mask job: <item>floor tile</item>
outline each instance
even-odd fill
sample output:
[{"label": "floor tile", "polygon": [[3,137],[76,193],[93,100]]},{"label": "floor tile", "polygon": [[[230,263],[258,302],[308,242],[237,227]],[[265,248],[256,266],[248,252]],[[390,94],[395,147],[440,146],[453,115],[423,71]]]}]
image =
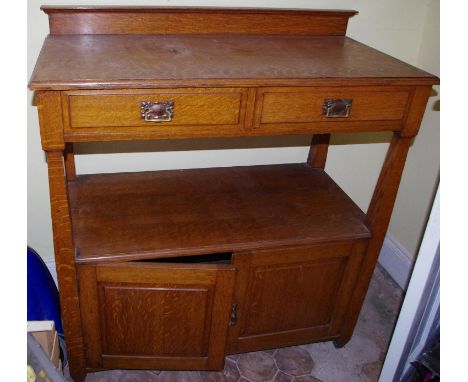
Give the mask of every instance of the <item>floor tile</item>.
[{"label": "floor tile", "polygon": [[274,378],[274,382],[290,382],[294,381],[294,377],[291,376],[281,371],[278,371],[278,372]]},{"label": "floor tile", "polygon": [[159,376],[159,381],[162,382],[201,382],[201,377],[200,372],[194,371],[163,371]]},{"label": "floor tile", "polygon": [[254,352],[242,354],[237,362],[238,367],[241,375],[254,382],[267,381],[271,380],[275,376],[277,369],[275,362],[271,356],[264,352],[260,351],[258,352]]},{"label": "floor tile", "polygon": [[311,371],[314,366],[314,362],[311,357],[307,350],[301,348],[297,346],[293,347],[290,347],[279,349],[275,354],[274,358],[279,369],[284,372],[290,375],[294,376],[298,376],[307,374]]},{"label": "floor tile", "polygon": [[236,382],[240,377],[240,375],[236,362],[226,358],[223,373],[227,382]]},{"label": "floor tile", "polygon": [[[310,375],[306,375],[308,376],[303,376],[297,377],[295,378],[295,382],[321,382],[323,381]],[[337,382],[339,381],[335,381],[333,382]]]}]

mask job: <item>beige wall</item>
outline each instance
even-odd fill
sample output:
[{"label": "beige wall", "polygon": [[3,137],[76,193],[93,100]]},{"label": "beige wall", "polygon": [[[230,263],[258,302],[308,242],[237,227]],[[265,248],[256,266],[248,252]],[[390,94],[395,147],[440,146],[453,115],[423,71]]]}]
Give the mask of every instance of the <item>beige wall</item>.
[{"label": "beige wall", "polygon": [[[348,31],[349,36],[407,62],[438,74],[438,18],[439,2],[428,0],[400,0],[310,1],[306,0],[272,1],[219,0],[215,1],[133,1],[80,1],[79,5],[190,5],[354,9],[361,13],[350,20]],[[147,142],[140,146],[134,144],[92,145],[81,145],[78,149],[83,155],[77,156],[77,165],[79,173],[130,171],[153,169],[223,166],[295,162],[304,161],[307,155],[309,138],[305,137],[273,138],[246,140],[241,139],[192,142],[188,141],[166,142]],[[434,188],[438,178],[439,158],[438,112],[429,110],[425,116],[421,132],[413,144],[392,220],[390,230],[397,241],[413,256],[416,252]],[[327,169],[337,181],[363,209],[367,208],[374,185],[388,145],[388,134],[380,134],[375,136],[363,135],[351,138],[344,135],[334,136]],[[47,169],[40,143],[36,109],[32,105],[32,93],[28,99],[28,244],[34,248],[46,259],[53,258],[53,250],[48,196]],[[67,0],[55,1],[29,0],[28,5],[28,75],[32,74],[33,66],[43,41],[48,32],[47,16],[38,10],[41,4],[72,5],[77,2]],[[430,110],[438,97],[432,97],[430,103]],[[98,154],[99,150],[118,153]],[[378,142],[370,144],[364,142]]]}]

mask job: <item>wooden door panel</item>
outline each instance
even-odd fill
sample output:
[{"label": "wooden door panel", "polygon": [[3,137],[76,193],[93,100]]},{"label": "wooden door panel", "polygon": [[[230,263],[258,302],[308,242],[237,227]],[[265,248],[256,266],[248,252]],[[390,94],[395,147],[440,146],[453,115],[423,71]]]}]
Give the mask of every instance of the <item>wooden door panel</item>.
[{"label": "wooden door panel", "polygon": [[264,250],[235,254],[233,263],[238,269],[235,302],[239,304],[238,315],[238,324],[230,328],[228,349],[230,353],[257,350],[270,347],[286,346],[337,337],[358,272],[367,241],[362,240],[303,247],[293,247],[274,250]]},{"label": "wooden door panel", "polygon": [[250,292],[246,305],[249,314],[245,319],[241,334],[243,336],[277,332],[317,326],[327,324],[330,320],[333,304],[346,262],[344,258],[336,258],[329,261],[323,261],[301,264],[294,264],[283,266],[276,266],[258,267],[253,273],[249,288]]},{"label": "wooden door panel", "polygon": [[218,369],[223,367],[227,328],[230,316],[235,270],[231,265],[172,264],[142,263],[123,263],[101,266],[80,266],[78,270],[82,292],[80,302],[84,328],[88,368],[163,368],[183,370],[188,369]]},{"label": "wooden door panel", "polygon": [[176,285],[167,285],[163,287],[148,287],[136,284],[123,285],[101,284],[99,288],[100,311],[102,332],[102,344],[105,354],[147,356],[157,354],[163,356],[196,356],[201,357],[207,354],[210,325],[210,317],[206,317],[206,313],[212,311],[213,288],[180,288]]}]

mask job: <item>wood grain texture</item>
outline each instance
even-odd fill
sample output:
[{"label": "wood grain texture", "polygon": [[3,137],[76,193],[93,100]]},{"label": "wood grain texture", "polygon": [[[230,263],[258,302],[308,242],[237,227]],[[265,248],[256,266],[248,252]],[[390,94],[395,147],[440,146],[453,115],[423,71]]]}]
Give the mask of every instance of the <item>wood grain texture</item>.
[{"label": "wood grain texture", "polygon": [[378,257],[380,253],[390,220],[406,158],[411,142],[411,138],[404,138],[395,133],[391,142],[382,168],[368,209],[366,218],[372,233],[372,238],[369,243],[365,257],[362,264],[358,280],[342,327],[340,337],[336,342],[336,346],[341,347],[350,339],[359,315],[360,310],[366,294]]},{"label": "wood grain texture", "polygon": [[212,311],[211,304],[214,290],[200,287],[182,287],[170,284],[165,286],[143,286],[126,283],[121,286],[107,283],[99,288],[101,312],[104,317],[104,353],[108,355],[125,355],[146,356],[151,355],[191,357],[199,357],[207,354],[209,331],[205,330],[205,324],[210,322],[204,313]]},{"label": "wood grain texture", "polygon": [[[37,94],[42,146],[47,151],[55,254],[71,376],[82,381],[85,369],[111,368],[193,370],[222,369],[225,354],[328,340],[341,347],[351,338],[389,223],[411,138],[418,132],[431,86],[440,82],[438,78],[344,36],[351,11],[329,11],[175,8],[43,7],[50,20],[51,35],[46,39],[29,85]],[[314,134],[307,163],[299,164],[76,176],[72,142],[179,138],[284,135]],[[366,216],[324,171],[331,132],[394,131],[393,137]],[[147,126],[140,118],[140,101],[160,101],[161,96],[175,98],[174,122]],[[321,113],[325,98],[353,98],[350,117],[327,119]],[[232,264],[198,264],[200,254],[232,253]],[[232,302],[239,304],[239,324],[228,327]],[[160,259],[190,255],[188,263],[168,263]]]},{"label": "wood grain texture", "polygon": [[[404,117],[410,92],[410,89],[390,87],[341,87],[291,88],[262,88],[258,90],[257,102],[261,103],[260,112],[256,117],[256,125],[265,124],[279,124],[298,123],[303,124],[324,121],[332,123],[338,121],[368,121],[391,120],[400,120]],[[323,107],[325,99],[351,99],[352,103],[349,116],[344,118],[330,118],[323,114]]]},{"label": "wood grain texture", "polygon": [[166,357],[144,356],[137,357],[133,356],[111,355],[103,355],[103,368],[108,369],[126,369],[161,370],[209,370],[207,366],[208,362],[207,358],[197,357]]},{"label": "wood grain texture", "polygon": [[[117,126],[122,127],[143,127],[147,128],[154,127],[160,130],[163,126],[198,125],[239,125],[242,105],[245,105],[246,91],[242,89],[220,88],[216,89],[182,89],[135,91],[131,92],[125,91],[105,91],[88,93],[84,92],[67,92],[70,111],[70,129]],[[173,119],[169,122],[146,122],[141,116],[140,103],[144,102],[160,102],[173,101],[174,105]]]},{"label": "wood grain texture", "polygon": [[[168,138],[225,137],[300,134],[359,131],[397,131],[403,128],[408,111],[409,99],[413,99],[414,87],[390,87],[345,87],[338,89],[334,87],[268,88],[186,88],[144,90],[138,89],[132,90],[70,91],[62,92],[62,104],[64,139],[68,142],[126,140]],[[171,122],[145,122],[140,116],[140,102],[145,101],[165,101],[172,100],[174,104],[174,115]],[[346,118],[327,118],[322,112],[324,100],[328,98],[353,98],[353,104],[350,116]]]},{"label": "wood grain texture", "polygon": [[232,301],[234,292],[235,282],[235,274],[238,270],[233,267],[230,267],[231,272],[217,272],[217,287],[215,293],[215,297],[212,316],[211,327],[211,335],[209,345],[209,352],[207,368],[213,370],[217,369],[220,370],[224,367],[224,360],[226,352],[226,344],[231,313]]},{"label": "wood grain texture", "polygon": [[400,134],[403,137],[412,137],[416,136],[419,130],[424,113],[426,109],[428,98],[431,92],[432,88],[431,86],[417,86],[414,90],[404,127]]},{"label": "wood grain texture", "polygon": [[[175,137],[211,136],[217,134],[232,135],[239,135],[243,133],[245,116],[248,99],[247,90],[236,88],[206,88],[202,89],[166,89],[119,91],[81,91],[63,92],[62,97],[64,129],[67,140],[92,140],[96,141],[121,139],[149,139]],[[165,122],[154,122],[142,120],[140,105],[142,101],[149,102],[161,102],[170,101],[174,103],[172,120]]]},{"label": "wood grain texture", "polygon": [[55,258],[60,295],[61,314],[69,359],[70,374],[77,381],[84,379],[85,365],[83,339],[81,329],[81,321],[74,256],[74,249],[65,176],[62,152],[52,151],[46,153],[48,168],[52,223]]},{"label": "wood grain texture", "polygon": [[41,136],[41,142],[43,150],[49,151],[54,150],[63,150],[65,146],[64,142],[63,133],[62,110],[60,92],[54,91],[42,92],[38,91],[35,95],[38,111],[40,132]]},{"label": "wood grain texture", "polygon": [[147,127],[125,128],[117,126],[113,127],[100,127],[77,129],[66,129],[64,136],[65,142],[92,142],[115,141],[170,139],[215,138],[277,136],[308,135],[318,134],[372,132],[389,131],[400,131],[404,125],[402,121],[332,121],[325,121],[306,124],[297,123],[291,124],[265,124],[258,127],[244,127],[233,125],[198,125],[192,126],[188,125],[170,126]]},{"label": "wood grain texture", "polygon": [[30,82],[30,89],[51,89],[60,90],[78,88],[103,89],[113,88],[208,87],[212,86],[245,87],[262,86],[363,85],[398,83],[429,85],[439,83],[436,77],[358,42],[346,37],[270,36],[248,36],[194,35],[190,36],[92,35],[71,35],[67,36],[49,36],[45,41]]},{"label": "wood grain texture", "polygon": [[[238,285],[239,291],[236,295],[236,300],[241,308],[239,315],[239,327],[230,338],[231,343],[229,349],[234,352],[249,349],[260,349],[264,347],[285,346],[283,342],[289,333],[293,334],[291,340],[298,341],[297,337],[302,331],[302,338],[299,342],[312,342],[326,337],[333,338],[338,334],[337,328],[341,322],[345,308],[350,298],[349,290],[353,288],[365,248],[364,241],[344,242],[313,247],[302,247],[257,251],[253,252],[247,260],[242,261],[243,254],[234,254],[234,264],[239,270],[239,275],[244,274],[243,281],[246,285]],[[287,344],[295,343],[288,340]]]},{"label": "wood grain texture", "polygon": [[96,267],[90,266],[77,266],[76,269],[80,286],[80,290],[79,294],[83,335],[84,343],[86,350],[86,366],[89,368],[102,368],[102,348],[100,339],[101,337],[101,328],[99,324],[100,320],[99,313],[99,301],[96,277]]},{"label": "wood grain texture", "polygon": [[[225,346],[235,272],[233,267],[229,265],[220,266],[195,264],[191,265],[143,263],[123,263],[111,265],[79,267],[80,275],[87,276],[80,279],[83,292],[83,301],[90,305],[82,308],[84,315],[83,325],[88,347],[88,361],[90,366],[95,368],[112,366],[118,368],[150,368],[156,365],[178,369],[221,369],[224,362]],[[139,268],[142,275],[139,280],[134,277]]]},{"label": "wood grain texture", "polygon": [[225,252],[244,249],[269,248],[279,245],[309,243],[338,240],[368,238],[369,232],[363,222],[364,214],[338,186],[320,169],[314,169],[306,164],[258,166],[112,174],[78,176],[78,181],[69,183],[75,242],[79,254],[76,260],[80,262],[96,262],[181,255],[188,254]]},{"label": "wood grain texture", "polygon": [[72,143],[66,143],[65,145],[64,158],[66,177],[67,181],[72,181],[76,180],[76,171],[74,154],[73,145]]},{"label": "wood grain texture", "polygon": [[325,167],[328,151],[330,139],[330,134],[315,134],[312,139],[311,145],[309,151],[307,162],[311,167],[321,168],[324,169]]},{"label": "wood grain texture", "polygon": [[73,8],[41,7],[49,15],[50,34],[136,34],[140,35],[179,34],[250,34],[273,35],[344,35],[347,27],[348,18],[356,14],[356,11],[333,10],[285,10],[228,8],[152,7],[118,7],[87,7]]}]

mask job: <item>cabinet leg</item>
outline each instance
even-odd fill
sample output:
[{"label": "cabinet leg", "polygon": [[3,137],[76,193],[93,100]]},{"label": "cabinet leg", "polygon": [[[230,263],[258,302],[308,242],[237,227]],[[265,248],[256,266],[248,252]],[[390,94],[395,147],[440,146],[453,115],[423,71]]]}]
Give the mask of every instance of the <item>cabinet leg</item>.
[{"label": "cabinet leg", "polygon": [[348,343],[351,338],[349,337],[339,337],[339,338],[333,341],[333,343],[334,347],[338,349],[343,347]]},{"label": "cabinet leg", "polygon": [[68,196],[66,186],[63,152],[59,151],[46,152],[47,158],[53,235],[55,258],[60,295],[61,314],[63,322],[65,339],[67,344],[68,359],[70,374],[75,381],[82,381],[85,376],[85,365],[83,339],[82,335],[76,272],[75,268],[72,232]]},{"label": "cabinet leg", "polygon": [[395,133],[391,142],[373,194],[366,218],[367,224],[371,230],[373,236],[369,243],[361,268],[357,283],[354,290],[340,333],[340,338],[336,341],[338,345],[346,343],[351,337],[359,315],[373,273],[381,250],[390,220],[410,143],[411,137],[406,138],[400,137],[398,133]]},{"label": "cabinet leg", "polygon": [[65,146],[65,158],[64,156],[65,161],[66,179],[69,181],[75,181],[76,179],[76,173],[75,162],[73,144],[71,143],[66,143]]},{"label": "cabinet leg", "polygon": [[307,162],[311,167],[324,169],[327,157],[330,138],[330,134],[317,134],[313,136],[308,156]]}]

